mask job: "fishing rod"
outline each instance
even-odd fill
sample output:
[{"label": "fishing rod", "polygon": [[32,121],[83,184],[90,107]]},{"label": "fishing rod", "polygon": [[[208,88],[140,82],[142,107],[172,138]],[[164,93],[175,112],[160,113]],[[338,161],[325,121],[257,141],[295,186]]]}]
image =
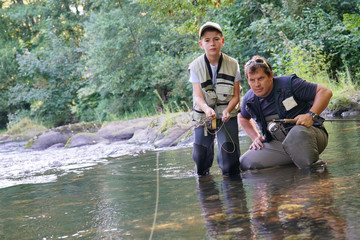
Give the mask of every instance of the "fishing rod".
[{"label": "fishing rod", "polygon": [[296,123],[297,121],[297,119],[274,119],[271,121],[275,122],[286,123]]},{"label": "fishing rod", "polygon": [[325,119],[325,121],[360,121],[360,119]]},{"label": "fishing rod", "polygon": [[[286,123],[296,123],[297,120],[295,119],[274,119],[271,121],[275,122]],[[344,121],[360,121],[360,119],[325,119],[325,121],[341,121],[339,122]]]}]

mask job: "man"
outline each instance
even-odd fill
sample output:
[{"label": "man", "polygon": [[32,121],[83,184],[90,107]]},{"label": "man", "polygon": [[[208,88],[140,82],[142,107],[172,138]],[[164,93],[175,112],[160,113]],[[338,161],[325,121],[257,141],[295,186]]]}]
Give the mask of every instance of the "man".
[{"label": "man", "polygon": [[[294,74],[289,76],[274,77],[270,63],[264,58],[260,56],[254,56],[251,60],[246,63],[244,67],[246,78],[251,89],[244,96],[240,113],[238,117],[239,122],[243,128],[253,141],[248,150],[240,159],[241,170],[266,168],[279,165],[284,165],[294,163],[299,169],[306,169],[319,160],[319,154],[324,150],[327,145],[328,136],[323,124],[324,119],[319,116],[327,106],[332,96],[332,91],[323,86],[307,82]],[[283,124],[273,121],[275,119],[293,119],[294,123],[285,123]],[[257,130],[258,125],[262,135]]]},{"label": "man", "polygon": [[[236,60],[222,53],[221,50],[224,45],[225,40],[223,36],[221,27],[217,23],[207,22],[199,29],[199,44],[205,53],[194,60],[189,66],[190,81],[193,86],[193,117],[197,124],[195,128],[195,134],[193,155],[193,159],[196,165],[196,172],[199,176],[208,174],[213,162],[214,154],[214,143],[215,135],[217,136],[219,152],[217,158],[219,166],[222,170],[223,175],[236,175],[240,174],[239,163],[240,152],[238,136],[237,110],[235,108],[239,101],[239,87],[240,73],[239,66]],[[211,121],[216,120],[216,124]]]}]

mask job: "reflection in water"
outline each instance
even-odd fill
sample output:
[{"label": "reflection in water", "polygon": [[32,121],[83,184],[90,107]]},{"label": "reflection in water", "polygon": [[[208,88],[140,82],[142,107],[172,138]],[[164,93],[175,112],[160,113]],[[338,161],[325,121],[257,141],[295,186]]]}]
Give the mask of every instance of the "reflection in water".
[{"label": "reflection in water", "polygon": [[293,166],[281,167],[256,171],[248,171],[242,174],[242,178],[234,179],[224,178],[220,190],[214,176],[207,176],[198,178],[198,195],[203,212],[208,236],[212,239],[324,239],[351,239],[346,236],[347,223],[341,216],[333,198],[334,185],[327,170],[320,173],[301,170]]},{"label": "reflection in water", "polygon": [[239,177],[224,177],[222,184],[223,202],[221,199],[221,195],[213,176],[209,175],[207,176],[198,177],[198,196],[203,210],[209,237],[217,239],[219,238],[224,239],[249,239],[250,233],[250,221],[246,203],[246,197],[241,178]]},{"label": "reflection in water", "polygon": [[334,185],[327,171],[320,173],[313,173],[305,172],[294,167],[280,167],[278,168],[265,170],[257,172],[248,172],[243,175],[244,179],[244,183],[250,187],[249,196],[251,209],[252,229],[257,238],[274,239],[282,239],[291,236],[295,239],[345,239],[346,222],[340,215],[334,203],[333,195]]}]

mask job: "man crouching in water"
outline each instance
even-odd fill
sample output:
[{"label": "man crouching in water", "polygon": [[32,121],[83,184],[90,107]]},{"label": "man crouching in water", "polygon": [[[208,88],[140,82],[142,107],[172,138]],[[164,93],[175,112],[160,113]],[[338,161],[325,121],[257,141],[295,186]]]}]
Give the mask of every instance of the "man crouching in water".
[{"label": "man crouching in water", "polygon": [[[245,131],[253,141],[246,153],[241,156],[240,163],[242,170],[265,168],[293,163],[300,169],[305,169],[310,168],[313,164],[319,160],[319,154],[326,148],[328,141],[328,135],[323,125],[324,119],[319,116],[327,106],[332,96],[332,91],[321,85],[310,83],[300,78],[294,74],[288,76],[274,77],[270,63],[264,58],[260,56],[254,56],[251,60],[246,63],[244,67],[246,78],[251,89],[244,96],[240,113],[238,117],[239,122]],[[280,123],[280,119],[295,119],[293,123]],[[257,130],[255,121],[263,134],[261,136]]]}]

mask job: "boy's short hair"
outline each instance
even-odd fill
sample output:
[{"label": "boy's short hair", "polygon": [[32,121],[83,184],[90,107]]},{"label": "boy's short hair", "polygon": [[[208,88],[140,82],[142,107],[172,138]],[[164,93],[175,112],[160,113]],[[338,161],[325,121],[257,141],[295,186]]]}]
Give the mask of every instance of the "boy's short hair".
[{"label": "boy's short hair", "polygon": [[212,22],[207,22],[203,25],[202,25],[199,31],[199,38],[200,40],[203,34],[204,34],[206,30],[213,30],[217,31],[222,35],[223,33],[221,28],[219,24]]}]

